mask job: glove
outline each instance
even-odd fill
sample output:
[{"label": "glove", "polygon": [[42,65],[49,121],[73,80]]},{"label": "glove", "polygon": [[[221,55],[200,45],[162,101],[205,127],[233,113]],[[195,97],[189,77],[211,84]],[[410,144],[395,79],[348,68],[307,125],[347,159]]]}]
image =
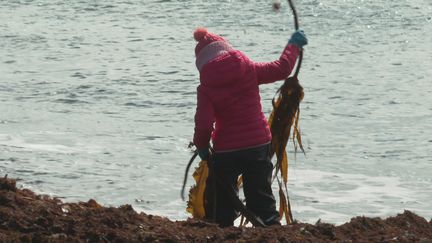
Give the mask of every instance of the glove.
[{"label": "glove", "polygon": [[203,160],[207,160],[209,156],[209,149],[208,147],[204,149],[198,149],[198,154],[202,161]]},{"label": "glove", "polygon": [[303,30],[299,29],[300,30],[295,31],[292,35],[288,42],[288,44],[293,44],[301,48],[308,43],[308,41],[305,35]]}]

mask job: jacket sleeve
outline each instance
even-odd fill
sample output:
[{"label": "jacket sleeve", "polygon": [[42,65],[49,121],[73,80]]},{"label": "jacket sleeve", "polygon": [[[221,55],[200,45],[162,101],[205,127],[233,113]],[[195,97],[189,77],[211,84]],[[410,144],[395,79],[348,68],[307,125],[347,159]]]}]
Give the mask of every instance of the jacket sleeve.
[{"label": "jacket sleeve", "polygon": [[194,133],[193,142],[198,149],[202,149],[206,148],[209,144],[211,135],[213,130],[213,125],[215,121],[214,107],[211,101],[207,95],[202,91],[200,85],[197,90],[197,105],[195,117],[195,126]]},{"label": "jacket sleeve", "polygon": [[292,71],[300,51],[298,47],[292,44],[288,44],[285,48],[278,60],[271,62],[253,63],[255,69],[257,74],[258,84],[262,84],[276,82],[274,81],[282,80],[288,77]]}]

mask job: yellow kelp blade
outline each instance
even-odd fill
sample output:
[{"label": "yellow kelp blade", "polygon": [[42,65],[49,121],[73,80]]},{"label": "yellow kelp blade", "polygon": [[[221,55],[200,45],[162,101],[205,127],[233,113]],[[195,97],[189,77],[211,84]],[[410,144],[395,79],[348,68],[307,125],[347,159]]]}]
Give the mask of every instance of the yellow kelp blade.
[{"label": "yellow kelp blade", "polygon": [[189,199],[186,211],[192,214],[193,218],[198,218],[202,219],[205,218],[205,206],[204,202],[205,202],[204,194],[206,185],[206,181],[208,176],[208,170],[207,161],[202,160],[199,164],[195,171],[193,175],[195,181],[195,185],[190,189],[189,194]]},{"label": "yellow kelp blade", "polygon": [[279,212],[281,219],[285,214],[285,219],[287,224],[293,223],[292,222],[292,218],[290,210],[289,203],[282,189],[282,185],[279,182],[279,191],[280,203]]},{"label": "yellow kelp blade", "polygon": [[288,160],[286,151],[284,150],[282,153],[282,159],[280,163],[280,168],[281,174],[284,184],[287,184],[288,180]]},{"label": "yellow kelp blade", "polygon": [[237,188],[241,188],[243,185],[243,176],[242,175],[240,176],[239,177],[237,181]]},{"label": "yellow kelp blade", "polygon": [[274,101],[273,107],[274,105],[274,108],[271,113],[268,120],[268,125],[269,123],[270,127],[273,122],[274,114],[276,109],[279,105],[281,100],[280,96],[275,103]]},{"label": "yellow kelp blade", "polygon": [[279,107],[281,100],[280,96],[279,98],[274,104],[274,109],[270,116],[269,121],[272,133],[271,152],[271,158],[276,154],[277,162],[275,168],[274,179],[280,171],[283,179],[284,183],[287,183],[288,179],[288,160],[285,148],[287,144],[289,138],[291,125],[293,123],[286,122],[286,118],[283,120],[279,119],[275,120],[275,113],[279,111],[280,113]]},{"label": "yellow kelp blade", "polygon": [[286,198],[283,192],[282,188],[280,188],[279,191],[280,203],[279,208],[279,212],[280,218],[284,218],[283,217],[285,214],[285,219],[288,225],[290,222],[290,220],[288,216],[289,215],[288,210],[288,206],[286,200]]},{"label": "yellow kelp blade", "polygon": [[242,226],[246,226],[249,222],[246,217],[242,214],[241,217],[239,226],[242,227]]},{"label": "yellow kelp blade", "polygon": [[[305,151],[303,147],[301,135],[299,126],[300,108],[298,108],[296,115],[296,117],[293,129],[293,141],[295,150],[297,153],[297,147],[299,147],[301,151],[305,154]],[[297,140],[297,144],[296,142]]]}]

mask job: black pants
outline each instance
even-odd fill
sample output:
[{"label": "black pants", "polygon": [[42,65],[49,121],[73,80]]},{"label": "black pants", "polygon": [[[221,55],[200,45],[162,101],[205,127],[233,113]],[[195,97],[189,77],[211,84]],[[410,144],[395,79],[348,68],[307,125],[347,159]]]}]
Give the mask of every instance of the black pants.
[{"label": "black pants", "polygon": [[260,217],[263,222],[268,225],[279,224],[279,214],[276,210],[276,205],[271,186],[271,179],[273,166],[269,155],[270,145],[264,145],[259,147],[231,152],[219,153],[215,154],[210,174],[209,174],[206,193],[206,197],[211,197],[215,195],[215,202],[210,204],[205,213],[222,227],[231,226],[238,215],[232,202],[226,191],[226,185],[225,187],[219,183],[212,183],[213,177],[223,178],[224,183],[230,183],[235,188],[238,196],[237,181],[239,174],[243,176],[244,193],[246,200],[246,207],[255,214]]}]

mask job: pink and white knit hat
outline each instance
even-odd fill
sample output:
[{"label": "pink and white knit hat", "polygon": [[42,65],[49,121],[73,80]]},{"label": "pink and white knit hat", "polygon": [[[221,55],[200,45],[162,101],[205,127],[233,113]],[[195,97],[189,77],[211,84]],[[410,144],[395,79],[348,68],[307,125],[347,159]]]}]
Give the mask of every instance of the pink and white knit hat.
[{"label": "pink and white knit hat", "polygon": [[196,61],[196,65],[199,71],[201,70],[204,65],[216,57],[224,54],[228,52],[233,49],[231,45],[223,38],[220,36],[210,32],[206,29],[201,27],[196,29],[194,33],[194,39],[198,42],[195,48]]}]

